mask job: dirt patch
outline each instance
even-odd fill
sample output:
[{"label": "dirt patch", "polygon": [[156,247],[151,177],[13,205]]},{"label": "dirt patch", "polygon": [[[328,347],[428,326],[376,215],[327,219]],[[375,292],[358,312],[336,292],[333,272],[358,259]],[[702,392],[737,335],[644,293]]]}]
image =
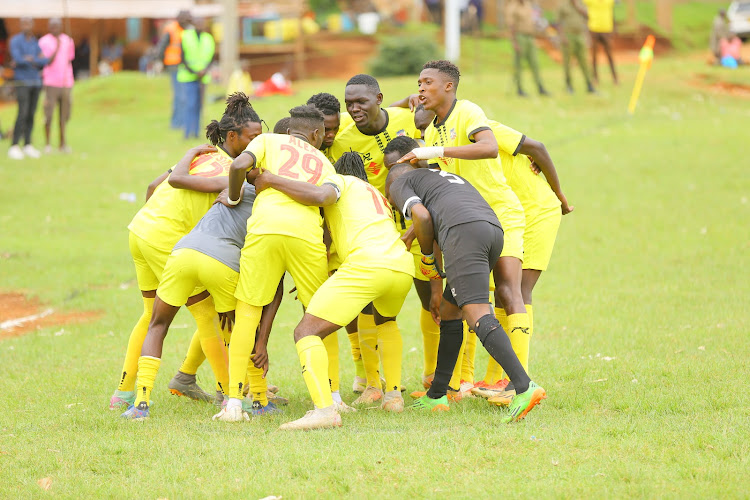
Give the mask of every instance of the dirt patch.
[{"label": "dirt patch", "polygon": [[727,94],[735,97],[750,98],[750,85],[747,85],[716,80],[713,76],[705,74],[697,74],[695,79],[691,83],[693,86],[719,93]]},{"label": "dirt patch", "polygon": [[14,337],[45,327],[58,326],[89,321],[96,319],[102,314],[97,311],[74,311],[60,312],[41,303],[35,298],[28,298],[22,293],[13,292],[9,293],[0,293],[0,339]]}]

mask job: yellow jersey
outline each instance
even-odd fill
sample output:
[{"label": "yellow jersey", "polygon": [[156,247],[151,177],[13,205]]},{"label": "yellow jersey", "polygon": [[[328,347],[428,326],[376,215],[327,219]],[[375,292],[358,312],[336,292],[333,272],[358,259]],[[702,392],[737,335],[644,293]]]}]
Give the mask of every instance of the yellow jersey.
[{"label": "yellow jersey", "polygon": [[[255,165],[261,172],[265,170],[286,178],[319,185],[329,176],[335,174],[335,170],[323,153],[307,142],[295,136],[264,133],[252,140],[244,152],[253,155]],[[248,221],[247,230],[248,234],[272,234],[292,236],[314,243],[322,243],[322,219],[318,207],[302,205],[280,191],[270,188],[258,194],[253,206],[253,212]]]},{"label": "yellow jersey", "polygon": [[[192,229],[211,207],[216,199],[216,193],[203,193],[190,190],[174,188],[165,180],[159,185],[146,203],[138,212],[127,227],[130,231],[157,249],[170,252],[176,243]],[[190,175],[209,177],[227,176],[233,159],[220,147],[216,152],[200,155],[193,160],[189,168]]]},{"label": "yellow jersey", "polygon": [[490,120],[490,125],[499,146],[499,152],[504,174],[509,185],[517,196],[528,216],[549,211],[559,211],[561,203],[550,187],[543,175],[534,174],[531,169],[530,162],[527,156],[516,154],[525,136],[519,132],[498,122]]},{"label": "yellow jersey", "polygon": [[392,210],[386,198],[371,185],[353,176],[344,176],[336,174],[327,178],[325,184],[334,185],[339,193],[338,202],[324,208],[325,218],[340,261],[345,262],[353,260],[374,268],[383,268],[406,273],[413,277],[415,269],[413,258],[406,249],[392,220]]},{"label": "yellow jersey", "polygon": [[590,31],[598,33],[611,33],[614,29],[614,0],[583,0],[588,10],[588,26]]},{"label": "yellow jersey", "polygon": [[[503,208],[514,208],[522,211],[520,202],[507,183],[503,171],[500,158],[496,158],[476,160],[467,160],[443,157],[431,160],[431,164],[436,164],[440,169],[457,174],[469,181],[496,212],[504,212]],[[473,143],[474,134],[484,130],[491,130],[490,122],[480,107],[467,100],[456,100],[448,114],[442,122],[438,123],[436,118],[427,128],[425,132],[425,143],[429,146],[441,146],[446,147],[465,146]]]}]

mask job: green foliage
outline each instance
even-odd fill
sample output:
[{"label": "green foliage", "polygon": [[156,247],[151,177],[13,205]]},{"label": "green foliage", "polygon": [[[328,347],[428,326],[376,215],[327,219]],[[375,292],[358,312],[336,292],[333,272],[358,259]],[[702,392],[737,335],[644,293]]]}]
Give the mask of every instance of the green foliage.
[{"label": "green foliage", "polygon": [[378,54],[371,63],[370,69],[373,75],[381,77],[387,76],[418,75],[424,63],[437,57],[438,52],[434,40],[425,36],[407,36],[403,35],[385,38],[381,42]]}]

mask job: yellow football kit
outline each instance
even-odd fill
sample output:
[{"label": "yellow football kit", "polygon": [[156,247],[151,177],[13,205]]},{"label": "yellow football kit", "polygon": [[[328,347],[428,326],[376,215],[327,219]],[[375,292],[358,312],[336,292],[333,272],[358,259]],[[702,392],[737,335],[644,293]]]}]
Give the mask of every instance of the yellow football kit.
[{"label": "yellow football kit", "polygon": [[522,133],[495,121],[490,121],[493,132],[497,140],[504,173],[508,183],[518,197],[525,211],[526,226],[524,234],[524,256],[523,269],[546,270],[550,259],[562,215],[560,208],[561,203],[550,187],[543,175],[538,175],[532,172],[528,157],[516,154],[525,137]]},{"label": "yellow football kit", "polygon": [[614,0],[583,0],[588,10],[588,26],[591,31],[597,33],[611,33],[614,28]]},{"label": "yellow football kit", "polygon": [[[523,234],[525,223],[523,208],[518,198],[507,184],[499,158],[475,160],[466,160],[451,158],[438,158],[431,161],[443,170],[460,175],[471,183],[494,210],[504,230],[504,244],[501,257],[510,256],[523,260]],[[445,119],[437,124],[437,117],[425,130],[425,143],[429,146],[441,146],[445,147],[462,146],[471,144],[476,133],[485,130],[491,130],[489,121],[479,106],[467,100],[456,100]]]}]

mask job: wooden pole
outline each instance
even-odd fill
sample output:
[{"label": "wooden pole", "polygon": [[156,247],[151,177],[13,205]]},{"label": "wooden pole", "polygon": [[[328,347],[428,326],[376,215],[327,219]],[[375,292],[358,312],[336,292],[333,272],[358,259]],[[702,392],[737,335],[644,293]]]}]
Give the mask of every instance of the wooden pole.
[{"label": "wooden pole", "polygon": [[91,26],[91,34],[89,42],[90,50],[89,63],[91,76],[96,76],[98,73],[99,49],[100,21],[95,19],[90,20]]},{"label": "wooden pole", "polygon": [[223,11],[220,17],[223,29],[223,35],[220,44],[220,64],[222,81],[226,83],[234,70],[238,67],[239,57],[239,33],[238,4],[238,0],[222,0]]}]

